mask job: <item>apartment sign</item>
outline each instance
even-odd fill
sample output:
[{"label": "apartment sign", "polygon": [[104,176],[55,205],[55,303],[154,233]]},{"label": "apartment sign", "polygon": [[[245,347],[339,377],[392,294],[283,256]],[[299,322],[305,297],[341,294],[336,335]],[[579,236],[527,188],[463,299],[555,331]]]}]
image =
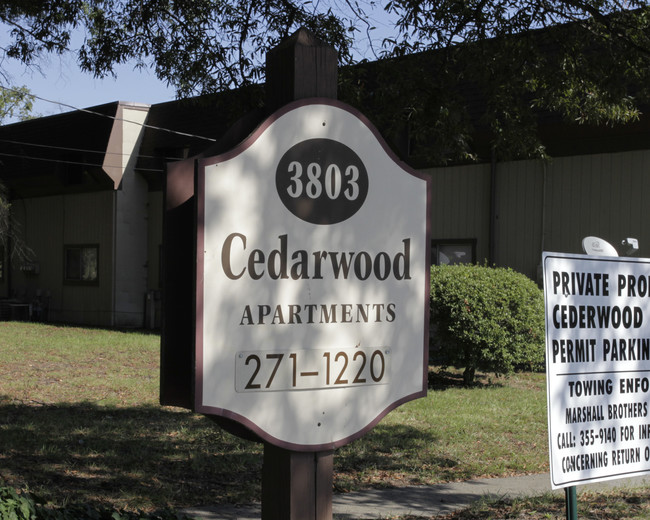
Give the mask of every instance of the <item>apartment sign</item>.
[{"label": "apartment sign", "polygon": [[650,259],[644,259],[544,253],[543,260],[546,319],[546,343],[549,445],[552,488],[558,488],[650,473]]},{"label": "apartment sign", "polygon": [[362,435],[398,404],[425,395],[428,342],[428,265],[429,180],[399,164],[370,123],[353,109],[336,101],[318,99],[291,103],[269,118],[250,137],[230,152],[200,161],[197,176],[197,259],[195,408],[198,412],[226,417],[244,425],[267,442],[290,450],[307,451],[336,448]]}]

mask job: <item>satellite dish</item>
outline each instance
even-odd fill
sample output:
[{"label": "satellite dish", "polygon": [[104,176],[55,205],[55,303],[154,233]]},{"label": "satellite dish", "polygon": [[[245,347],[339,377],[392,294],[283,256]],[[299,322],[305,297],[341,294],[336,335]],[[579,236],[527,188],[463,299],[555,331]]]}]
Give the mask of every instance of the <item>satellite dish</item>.
[{"label": "satellite dish", "polygon": [[582,246],[585,253],[589,255],[598,256],[610,256],[617,257],[618,253],[614,246],[602,239],[594,236],[587,236],[582,241]]}]

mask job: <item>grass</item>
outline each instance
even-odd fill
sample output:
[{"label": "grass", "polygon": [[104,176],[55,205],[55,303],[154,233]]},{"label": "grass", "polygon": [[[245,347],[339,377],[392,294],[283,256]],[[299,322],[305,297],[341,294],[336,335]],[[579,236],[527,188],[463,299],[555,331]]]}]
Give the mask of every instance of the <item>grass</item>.
[{"label": "grass", "polygon": [[259,476],[262,449],[258,445],[235,438],[217,427],[207,418],[180,409],[158,406],[159,336],[153,335],[19,323],[0,323],[0,481],[26,489],[57,505],[70,501],[110,504],[122,508],[150,509],[203,503],[248,501],[259,494]]},{"label": "grass", "polygon": [[159,336],[90,329],[72,328],[13,322],[0,322],[0,395],[4,394],[19,402],[36,404],[73,403],[84,402],[107,406],[148,406],[157,405],[159,353]]},{"label": "grass", "polygon": [[[565,520],[567,516],[563,494],[549,494],[541,496],[528,498],[480,501],[467,509],[436,518],[436,520],[495,520],[499,519],[536,520]],[[628,489],[624,491],[614,491],[594,493],[590,492],[578,493],[578,499],[577,517],[582,520],[638,520],[650,518],[650,489]],[[429,517],[404,516],[398,520],[424,520]]]},{"label": "grass", "polygon": [[522,374],[494,381],[482,377],[481,383],[469,389],[461,386],[461,375],[440,374],[432,372],[430,376],[430,389],[427,397],[407,404],[393,411],[374,429],[360,440],[338,450],[335,456],[336,471],[335,482],[339,490],[349,490],[369,486],[430,484],[481,477],[502,476],[548,471],[548,450],[547,446],[545,380],[542,374]]},{"label": "grass", "polygon": [[[155,335],[0,321],[0,483],[27,490],[54,505],[83,502],[120,508],[148,510],[222,503],[245,503],[260,499],[262,446],[228,435],[208,418],[182,409],[158,406],[159,337]],[[476,386],[463,389],[459,373],[431,371],[429,396],[397,408],[365,437],[335,452],[335,489],[340,492],[375,487],[427,484],[480,477],[513,475],[548,471],[545,380],[543,374],[519,374],[506,379],[491,379],[481,374]],[[518,516],[490,516],[490,507],[532,507],[515,502],[486,505],[487,516],[448,518],[514,518]]]}]

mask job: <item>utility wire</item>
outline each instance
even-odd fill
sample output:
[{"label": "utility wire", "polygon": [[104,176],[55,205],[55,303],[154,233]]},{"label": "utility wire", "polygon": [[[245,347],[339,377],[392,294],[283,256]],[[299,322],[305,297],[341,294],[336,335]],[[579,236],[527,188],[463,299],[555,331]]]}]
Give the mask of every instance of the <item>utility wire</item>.
[{"label": "utility wire", "polygon": [[[167,132],[172,134],[204,140],[212,142],[216,142],[216,139],[189,133],[182,132],[161,127],[146,124],[100,113],[92,110],[77,107],[65,103],[44,98],[31,93],[28,95],[36,99],[68,108],[78,111],[111,119],[115,121],[119,121],[137,125],[149,129]],[[19,94],[24,94],[24,93],[10,87],[0,85],[0,88],[7,91]]]},{"label": "utility wire", "polygon": [[[99,168],[103,168],[103,165],[95,164],[84,162],[58,159],[46,158],[30,156],[22,154],[14,154],[10,153],[0,152],[0,156],[18,158],[39,161],[55,163],[77,165],[94,167]],[[154,172],[162,172],[162,169],[136,168],[137,171]]]},{"label": "utility wire", "polygon": [[[70,151],[76,152],[109,155],[127,156],[129,157],[133,156],[132,154],[116,152],[111,152],[99,150],[90,150],[77,148],[58,146],[33,143],[26,142],[7,139],[0,139],[0,143],[6,143],[24,146],[29,146],[55,150]],[[136,158],[153,159],[171,161],[178,160],[178,158],[174,158],[137,154]]]}]

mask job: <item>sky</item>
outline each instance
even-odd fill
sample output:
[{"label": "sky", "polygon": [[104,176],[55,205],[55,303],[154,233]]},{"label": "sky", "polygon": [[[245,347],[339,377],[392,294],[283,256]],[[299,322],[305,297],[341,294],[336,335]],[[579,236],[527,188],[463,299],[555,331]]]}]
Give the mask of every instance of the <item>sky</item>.
[{"label": "sky", "polygon": [[11,63],[5,62],[2,66],[11,74],[11,83],[16,86],[27,86],[35,96],[60,103],[58,104],[37,99],[34,105],[33,116],[47,116],[69,111],[74,108],[85,108],[114,101],[127,101],[152,104],[175,99],[174,89],[168,87],[149,70],[135,70],[132,64],[121,65],[117,70],[117,78],[95,79],[91,74],[80,71],[71,55],[59,57],[51,56],[40,62],[40,71],[27,69],[16,61]]},{"label": "sky", "polygon": [[[9,84],[13,86],[25,86],[36,96],[44,99],[36,99],[32,115],[39,117],[53,115],[79,108],[86,108],[115,101],[123,101],[154,104],[175,99],[175,91],[157,78],[152,70],[135,69],[134,63],[116,67],[117,78],[96,79],[91,74],[81,72],[72,53],[66,53],[60,56],[46,55],[38,60],[38,69],[29,69],[16,60],[4,59],[1,69],[9,74]],[[380,10],[373,13],[373,23],[376,27],[372,34],[377,41],[381,41],[382,35],[389,32],[388,16]],[[9,33],[9,27],[0,23],[0,46]],[[72,49],[81,41],[81,36],[73,34]],[[16,122],[7,119],[5,123]]]}]

